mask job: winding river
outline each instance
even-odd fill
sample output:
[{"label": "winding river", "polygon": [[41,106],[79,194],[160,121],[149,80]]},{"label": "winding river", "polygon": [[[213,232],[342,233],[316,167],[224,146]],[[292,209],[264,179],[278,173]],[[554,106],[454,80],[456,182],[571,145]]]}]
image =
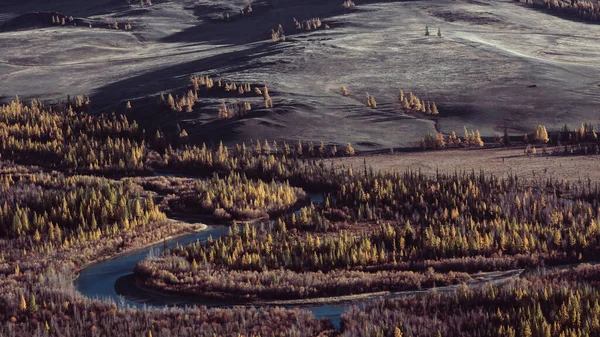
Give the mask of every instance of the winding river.
[{"label": "winding river", "polygon": [[[133,271],[136,264],[147,257],[154,251],[161,251],[166,243],[161,242],[149,247],[142,249],[91,265],[82,270],[75,282],[76,289],[83,295],[89,298],[105,300],[111,300],[118,304],[141,308],[146,308],[172,306],[200,305],[210,307],[223,307],[232,306],[232,304],[212,301],[206,301],[200,302],[172,296],[162,296],[142,290],[133,285]],[[337,304],[291,305],[278,305],[285,307],[299,307],[311,311],[317,318],[330,319],[336,328],[339,328],[341,315],[351,307],[360,303],[352,302],[344,302]],[[227,226],[209,226],[206,230],[177,237],[167,241],[166,245],[170,248],[177,244],[186,245],[196,241],[205,242],[210,235],[215,240],[227,231]],[[323,195],[308,193],[312,202],[319,203],[324,201]]]},{"label": "winding river", "polygon": [[[162,250],[165,244],[170,248],[177,244],[186,245],[196,241],[205,242],[210,235],[214,240],[227,232],[227,226],[209,226],[206,230],[177,237],[170,240],[165,243],[161,242],[149,247],[142,249],[91,265],[83,270],[75,281],[76,288],[80,293],[89,298],[104,300],[111,300],[118,304],[132,307],[145,308],[172,306],[186,306],[197,305],[211,307],[229,307],[236,304],[214,301],[194,301],[186,297],[166,296],[143,290],[134,285],[133,271],[136,264],[154,252]],[[383,296],[390,298],[427,292],[429,290],[401,292],[384,295],[378,295],[333,303],[323,303],[299,305],[295,304],[277,305],[283,307],[304,309],[312,312],[318,318],[331,320],[335,328],[340,329],[341,315],[353,306],[360,306]],[[504,272],[481,274],[471,286],[502,282],[520,275],[523,270],[514,270]],[[315,194],[310,196],[313,202],[323,202],[323,196]],[[457,286],[437,288],[437,291],[454,291]]]},{"label": "winding river", "polygon": [[[149,307],[179,306],[192,305],[204,305],[208,307],[223,306],[230,306],[232,305],[213,302],[198,302],[170,296],[164,297],[147,292],[135,287],[131,287],[131,279],[135,265],[149,255],[152,250],[161,250],[165,243],[158,244],[111,259],[94,264],[82,270],[75,282],[76,288],[86,297],[98,299],[110,299],[116,303],[140,308]],[[339,329],[340,315],[356,303],[342,303],[340,304],[325,304],[309,305],[300,307],[313,312],[316,317],[330,319]],[[210,236],[216,239],[226,232],[227,228],[223,226],[209,226],[206,230],[196,233],[189,234],[175,238],[167,242],[168,248],[177,245],[185,245],[199,240],[203,242]],[[117,288],[127,289],[127,297],[120,296]],[[299,307],[297,305],[286,307]]]}]

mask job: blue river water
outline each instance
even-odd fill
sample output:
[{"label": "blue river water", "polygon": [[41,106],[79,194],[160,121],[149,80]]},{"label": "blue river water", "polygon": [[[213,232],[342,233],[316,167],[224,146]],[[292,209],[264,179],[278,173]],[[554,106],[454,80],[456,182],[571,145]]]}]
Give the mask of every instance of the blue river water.
[{"label": "blue river water", "polygon": [[[105,300],[111,300],[118,304],[132,307],[145,308],[172,306],[189,306],[194,305],[212,307],[229,307],[233,304],[227,303],[194,301],[186,298],[174,298],[170,296],[162,297],[158,295],[146,293],[142,290],[128,286],[127,291],[127,297],[120,296],[116,285],[128,279],[130,286],[135,265],[140,261],[148,257],[151,251],[161,251],[165,244],[170,248],[177,244],[185,245],[198,241],[205,242],[210,235],[214,240],[226,232],[228,228],[224,226],[210,226],[206,230],[174,238],[164,243],[158,243],[153,246],[142,249],[91,265],[83,270],[75,281],[76,288],[80,293],[89,298]],[[331,320],[334,326],[339,329],[341,315],[356,303],[345,302],[338,304],[288,305],[282,306],[291,308],[298,307],[312,312],[318,318]],[[323,202],[323,195],[310,195],[313,202]]]}]

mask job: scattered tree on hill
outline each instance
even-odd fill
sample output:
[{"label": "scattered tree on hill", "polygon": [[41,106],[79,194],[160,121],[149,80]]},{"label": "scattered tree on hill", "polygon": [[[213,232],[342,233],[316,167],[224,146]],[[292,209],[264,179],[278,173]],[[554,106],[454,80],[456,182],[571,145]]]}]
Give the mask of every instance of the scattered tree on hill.
[{"label": "scattered tree on hill", "polygon": [[545,144],[546,143],[548,143],[549,139],[547,131],[545,126],[541,125],[538,125],[534,133],[533,137],[535,141]]},{"label": "scattered tree on hill", "polygon": [[267,85],[265,85],[262,92],[263,92],[263,96],[264,100],[265,108],[273,108],[273,105],[271,97],[270,97]]},{"label": "scattered tree on hill", "polygon": [[417,112],[429,115],[438,115],[439,111],[437,105],[433,102],[426,102],[418,98],[413,92],[409,92],[408,97],[401,88],[398,97],[399,102],[402,106],[402,109],[406,111],[413,112]]},{"label": "scattered tree on hill", "polygon": [[296,154],[300,156],[302,155],[303,151],[303,145],[301,140],[298,140],[298,143],[296,149]]},{"label": "scattered tree on hill", "polygon": [[340,89],[343,96],[349,96],[349,91],[346,86],[341,86]]},{"label": "scattered tree on hill", "polygon": [[271,32],[271,40],[274,42],[285,41],[286,39],[285,32],[281,24],[279,24],[277,30],[272,29]]},{"label": "scattered tree on hill", "polygon": [[439,115],[439,111],[437,106],[434,101],[432,104],[431,113],[434,115]]},{"label": "scattered tree on hill", "polygon": [[461,139],[456,135],[455,131],[452,131],[451,135],[448,136],[447,141],[447,145],[451,147],[456,147],[460,146],[461,142]]},{"label": "scattered tree on hill", "polygon": [[86,111],[89,107],[91,103],[91,101],[89,97],[81,95],[77,95],[75,101],[75,109],[80,112],[82,111]]},{"label": "scattered tree on hill", "polygon": [[472,147],[483,147],[484,143],[481,139],[479,131],[477,130],[469,132],[465,126],[464,129],[464,141],[467,146]]},{"label": "scattered tree on hill", "polygon": [[443,135],[444,134],[438,133],[435,134],[429,133],[420,141],[420,145],[422,149],[440,149],[445,147],[446,146],[446,142]]},{"label": "scattered tree on hill", "polygon": [[346,156],[351,156],[355,155],[355,151],[351,144],[348,142],[346,145],[345,152],[344,152]]},{"label": "scattered tree on hill", "polygon": [[307,31],[316,30],[322,26],[322,21],[317,16],[316,18],[312,18],[307,20],[302,21],[298,21],[296,18],[292,18],[295,25],[297,30],[303,30]]},{"label": "scattered tree on hill", "polygon": [[181,144],[187,143],[188,139],[188,135],[189,136],[185,129],[183,129],[179,134],[179,139]]},{"label": "scattered tree on hill", "polygon": [[598,137],[593,125],[591,124],[586,123],[582,123],[579,128],[575,129],[575,135],[576,141],[580,142],[584,142],[597,141]]},{"label": "scattered tree on hill", "polygon": [[326,153],[326,149],[325,145],[323,141],[321,141],[320,144],[318,151],[320,156],[323,157],[324,157]]},{"label": "scattered tree on hill", "polygon": [[343,3],[342,7],[347,9],[350,8],[355,7],[355,4],[353,0],[345,0]]},{"label": "scattered tree on hill", "polygon": [[228,107],[225,103],[226,102],[222,101],[218,111],[218,119],[226,119],[231,117],[232,115]]},{"label": "scattered tree on hill", "polygon": [[374,109],[377,108],[377,105],[374,97],[367,92],[366,93],[366,106]]}]

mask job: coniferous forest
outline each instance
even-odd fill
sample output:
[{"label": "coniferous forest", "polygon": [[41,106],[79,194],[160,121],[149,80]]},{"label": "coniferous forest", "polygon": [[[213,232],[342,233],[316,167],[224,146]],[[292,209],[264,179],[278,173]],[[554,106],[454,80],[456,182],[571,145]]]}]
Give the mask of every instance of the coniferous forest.
[{"label": "coniferous forest", "polygon": [[[356,155],[352,145],[258,140],[233,146],[194,146],[169,141],[170,135],[142,130],[136,122],[124,116],[88,114],[83,98],[50,106],[36,101],[25,104],[17,99],[0,107],[0,334],[4,336],[344,336],[596,336],[600,334],[600,268],[595,265],[600,255],[599,185],[592,180],[524,179],[517,173],[499,177],[480,171],[428,174],[417,171],[378,171],[367,166],[342,168],[334,163],[337,157]],[[139,262],[134,270],[135,286],[162,296],[187,296],[199,304],[188,308],[138,309],[80,295],[72,282],[85,266],[186,233],[202,230],[203,226],[178,220],[190,215],[199,216],[209,225],[227,226],[222,236],[164,250]],[[370,293],[377,298],[344,314],[339,328],[303,309],[283,309],[277,304],[355,299]],[[557,137],[572,148],[591,148],[599,143],[592,128],[560,131]],[[551,141],[545,127],[536,129],[532,139],[546,143]],[[203,301],[222,301],[224,308],[206,308]],[[546,156],[578,154],[544,151]],[[311,200],[318,193],[323,201]]]}]

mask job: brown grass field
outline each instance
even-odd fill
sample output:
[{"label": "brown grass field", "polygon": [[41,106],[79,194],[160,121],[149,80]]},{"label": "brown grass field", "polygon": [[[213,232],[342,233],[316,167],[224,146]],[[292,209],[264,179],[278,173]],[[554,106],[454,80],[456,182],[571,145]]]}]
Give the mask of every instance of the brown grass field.
[{"label": "brown grass field", "polygon": [[549,178],[572,181],[585,180],[589,179],[593,182],[600,182],[600,156],[594,155],[581,156],[577,155],[544,155],[526,156],[522,148],[495,149],[465,149],[373,155],[366,155],[333,159],[335,166],[350,166],[354,169],[363,169],[364,164],[376,170],[398,171],[413,170],[431,174],[439,173],[449,173],[465,171],[472,171],[501,176],[515,174],[522,178],[533,180],[545,179]]}]

